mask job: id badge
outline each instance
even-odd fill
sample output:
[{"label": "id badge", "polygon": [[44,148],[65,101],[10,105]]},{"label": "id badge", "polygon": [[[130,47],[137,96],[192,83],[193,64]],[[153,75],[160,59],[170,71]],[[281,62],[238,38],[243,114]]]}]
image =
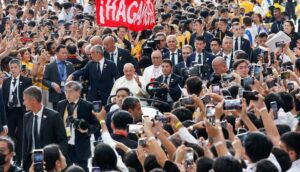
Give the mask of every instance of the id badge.
[{"label": "id badge", "polygon": [[65,86],[65,81],[61,81],[61,82],[60,86],[63,87]]},{"label": "id badge", "polygon": [[71,137],[71,128],[70,127],[66,127],[66,133],[67,137]]}]

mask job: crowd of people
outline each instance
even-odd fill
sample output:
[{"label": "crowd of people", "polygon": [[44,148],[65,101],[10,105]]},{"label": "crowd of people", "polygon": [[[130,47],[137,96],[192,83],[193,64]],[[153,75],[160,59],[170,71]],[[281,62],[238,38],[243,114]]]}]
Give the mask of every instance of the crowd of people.
[{"label": "crowd of people", "polygon": [[158,172],[162,171],[171,172],[183,171],[194,172],[296,172],[300,171],[300,23],[300,3],[290,0],[155,0],[155,8],[157,23],[152,29],[135,32],[123,26],[112,28],[97,25],[95,18],[96,10],[96,0],[0,0],[0,59],[1,63],[0,80],[0,171],[9,172],[30,171],[34,172],[49,171],[82,172],[86,171]]}]

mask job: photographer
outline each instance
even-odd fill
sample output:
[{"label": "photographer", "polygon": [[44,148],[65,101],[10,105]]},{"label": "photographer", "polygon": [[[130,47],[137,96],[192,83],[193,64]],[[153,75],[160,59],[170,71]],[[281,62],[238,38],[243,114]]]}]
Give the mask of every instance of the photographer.
[{"label": "photographer", "polygon": [[88,171],[87,165],[88,159],[91,155],[90,135],[94,133],[99,127],[98,123],[95,117],[91,114],[93,107],[91,103],[80,98],[81,92],[81,84],[75,81],[71,81],[66,83],[65,88],[66,100],[63,100],[58,103],[58,111],[63,119],[66,129],[68,140],[68,164],[72,164],[75,163],[83,168]]}]

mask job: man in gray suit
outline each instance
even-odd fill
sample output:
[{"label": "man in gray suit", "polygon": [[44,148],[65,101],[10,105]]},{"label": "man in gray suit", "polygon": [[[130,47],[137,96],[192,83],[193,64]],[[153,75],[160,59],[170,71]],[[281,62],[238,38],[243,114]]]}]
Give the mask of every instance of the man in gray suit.
[{"label": "man in gray suit", "polygon": [[66,47],[63,45],[59,45],[56,49],[56,59],[51,63],[47,65],[44,73],[43,84],[49,87],[49,100],[53,105],[53,109],[57,110],[57,103],[61,100],[65,99],[64,88],[67,78],[70,74],[74,72],[74,68],[71,62],[66,61],[68,52],[67,51]]}]

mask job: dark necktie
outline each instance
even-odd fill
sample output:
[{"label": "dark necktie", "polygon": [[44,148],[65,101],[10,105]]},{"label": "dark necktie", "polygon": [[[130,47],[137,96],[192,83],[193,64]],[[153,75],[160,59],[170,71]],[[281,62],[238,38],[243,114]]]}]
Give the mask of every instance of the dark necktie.
[{"label": "dark necktie", "polygon": [[41,148],[39,139],[38,128],[38,123],[37,119],[38,121],[38,116],[36,115],[34,115],[34,137],[35,145],[35,149],[37,149]]},{"label": "dark necktie", "polygon": [[114,53],[111,53],[111,61],[115,62],[114,61]]},{"label": "dark necktie", "polygon": [[201,64],[202,64],[202,61],[201,54],[198,54],[198,63]]},{"label": "dark necktie", "polygon": [[233,50],[237,51],[238,49],[238,38],[236,38],[235,43],[235,49]]},{"label": "dark necktie", "polygon": [[68,103],[67,108],[68,112],[68,116],[72,116],[73,115],[74,107],[75,103],[71,102],[73,103]]},{"label": "dark necktie", "polygon": [[166,84],[168,84],[168,76],[165,76],[164,81],[162,81]]},{"label": "dark necktie", "polygon": [[172,53],[172,57],[171,58],[173,65],[175,65],[175,53]]},{"label": "dark necktie", "polygon": [[17,82],[17,80],[15,77],[13,80],[13,88],[15,88],[12,93],[13,97],[12,101],[13,105],[13,107],[16,107],[18,104],[17,91],[17,87],[15,87]]},{"label": "dark necktie", "polygon": [[98,62],[97,65],[97,72],[100,73],[101,72],[100,69],[100,62]]}]

